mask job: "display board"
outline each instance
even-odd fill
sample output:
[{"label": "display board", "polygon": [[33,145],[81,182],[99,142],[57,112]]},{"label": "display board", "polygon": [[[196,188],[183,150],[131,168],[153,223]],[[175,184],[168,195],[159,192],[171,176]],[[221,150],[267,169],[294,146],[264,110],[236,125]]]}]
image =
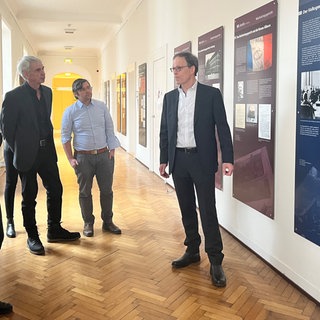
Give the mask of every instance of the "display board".
[{"label": "display board", "polygon": [[147,146],[147,99],[146,95],[147,85],[147,64],[145,63],[140,65],[139,66],[139,71],[138,69],[139,75],[138,81],[139,95],[138,101],[139,115],[138,119],[139,135],[139,144],[145,147]]},{"label": "display board", "polygon": [[269,217],[274,219],[274,156],[276,97],[276,67],[277,37],[277,2],[273,1],[240,17],[235,20],[234,51],[234,145],[235,161],[233,179],[233,196],[249,206]]},{"label": "display board", "polygon": [[[198,77],[198,81],[204,84],[218,88],[223,94],[223,42],[224,30],[222,26],[198,37],[198,58],[199,64]],[[219,144],[219,140],[218,135],[216,130],[217,143],[218,149],[218,170],[215,176],[215,184],[216,188],[222,190],[223,187],[222,162],[221,152]]]},{"label": "display board", "polygon": [[297,112],[296,133],[296,156],[295,179],[295,232],[300,235],[318,245],[320,245],[320,150],[319,146],[320,142],[320,57],[320,0],[300,0],[299,5],[298,55],[297,88],[296,108]]}]

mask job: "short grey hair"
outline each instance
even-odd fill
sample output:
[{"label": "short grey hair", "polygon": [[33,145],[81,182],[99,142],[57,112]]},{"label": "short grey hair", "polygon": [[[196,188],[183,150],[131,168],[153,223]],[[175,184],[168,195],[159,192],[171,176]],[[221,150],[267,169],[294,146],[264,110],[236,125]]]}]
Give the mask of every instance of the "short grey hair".
[{"label": "short grey hair", "polygon": [[41,64],[41,60],[38,58],[34,56],[23,56],[19,62],[18,61],[17,69],[20,76],[25,80],[28,80],[24,77],[23,73],[26,72],[30,71],[30,64],[34,62],[40,62]]}]

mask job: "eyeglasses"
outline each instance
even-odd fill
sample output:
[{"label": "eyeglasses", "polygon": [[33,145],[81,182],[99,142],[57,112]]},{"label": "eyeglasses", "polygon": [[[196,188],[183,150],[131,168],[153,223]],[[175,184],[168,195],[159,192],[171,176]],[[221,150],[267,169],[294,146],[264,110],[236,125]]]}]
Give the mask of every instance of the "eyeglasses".
[{"label": "eyeglasses", "polygon": [[172,72],[176,72],[174,71],[179,72],[184,68],[189,67],[187,64],[186,66],[182,66],[174,67],[170,68],[171,73]]}]

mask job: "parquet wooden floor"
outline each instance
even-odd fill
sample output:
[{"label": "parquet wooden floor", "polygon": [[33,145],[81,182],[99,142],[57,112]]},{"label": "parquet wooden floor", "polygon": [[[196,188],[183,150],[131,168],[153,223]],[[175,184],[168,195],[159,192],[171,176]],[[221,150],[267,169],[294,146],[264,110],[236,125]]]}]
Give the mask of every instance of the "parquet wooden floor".
[{"label": "parquet wooden floor", "polygon": [[[46,225],[45,192],[41,185],[38,196],[37,217],[40,236],[46,249],[46,256],[37,256],[30,254],[26,247],[26,236],[22,224],[20,205],[21,198],[19,184],[16,197],[15,223],[18,237],[14,239],[5,238],[0,255],[0,300],[12,303],[14,307],[14,313],[2,319],[23,320],[27,319],[66,320],[76,319],[95,320],[110,319],[121,320],[159,319],[163,320],[186,319],[247,320],[284,319],[320,319],[320,307],[284,279],[276,272],[222,229],[225,250],[224,268],[228,279],[227,287],[218,289],[211,285],[208,259],[201,248],[202,262],[179,270],[172,270],[171,260],[178,257],[184,252],[183,240],[184,236],[174,190],[169,187],[158,177],[127,153],[120,149],[116,152],[116,166],[114,184],[114,203],[115,221],[122,229],[122,235],[114,235],[102,233],[97,189],[94,185],[94,203],[96,219],[94,238],[82,237],[79,242],[63,244],[46,243]],[[71,230],[82,232],[83,225],[79,209],[76,178],[64,155],[59,141],[57,140],[60,172],[64,187],[63,208],[63,226]],[[4,169],[1,169],[1,195],[4,187]],[[2,210],[4,211],[3,197],[1,197]]]}]

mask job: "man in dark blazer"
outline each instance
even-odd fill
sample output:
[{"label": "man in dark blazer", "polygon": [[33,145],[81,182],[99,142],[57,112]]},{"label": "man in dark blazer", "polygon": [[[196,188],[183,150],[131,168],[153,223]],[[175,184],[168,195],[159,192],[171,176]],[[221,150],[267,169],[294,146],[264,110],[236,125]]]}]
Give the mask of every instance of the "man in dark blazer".
[{"label": "man in dark blazer", "polygon": [[[196,198],[194,190],[196,191],[203,231],[205,239],[205,250],[211,263],[210,272],[213,284],[218,287],[226,287],[226,278],[222,266],[222,261],[224,256],[222,252],[223,246],[220,232],[215,203],[215,173],[218,167],[216,138],[214,129],[217,129],[221,149],[224,175],[231,176],[233,169],[233,148],[230,130],[226,117],[225,109],[221,93],[218,89],[198,83],[196,77],[198,70],[198,58],[188,52],[177,53],[173,58],[173,66],[171,70],[179,87],[167,93],[164,97],[160,131],[160,173],[162,177],[167,178],[172,174],[186,236],[184,243],[187,248],[185,254],[180,258],[171,262],[174,268],[185,267],[200,260],[199,248],[201,240],[198,230],[198,220],[196,208]],[[168,164],[169,171],[165,172]]]},{"label": "man in dark blazer", "polygon": [[80,239],[80,232],[70,232],[61,227],[62,186],[59,175],[56,152],[53,135],[53,127],[50,119],[52,104],[52,92],[50,88],[41,84],[45,81],[44,67],[40,59],[32,56],[24,56],[18,64],[18,71],[25,81],[22,85],[6,93],[1,112],[1,128],[3,136],[13,153],[13,164],[20,174],[22,190],[22,210],[24,225],[28,235],[27,244],[31,253],[42,255],[45,251],[39,237],[35,215],[36,199],[38,190],[37,173],[40,177],[47,192],[48,229],[47,236],[48,242],[67,241]]}]

